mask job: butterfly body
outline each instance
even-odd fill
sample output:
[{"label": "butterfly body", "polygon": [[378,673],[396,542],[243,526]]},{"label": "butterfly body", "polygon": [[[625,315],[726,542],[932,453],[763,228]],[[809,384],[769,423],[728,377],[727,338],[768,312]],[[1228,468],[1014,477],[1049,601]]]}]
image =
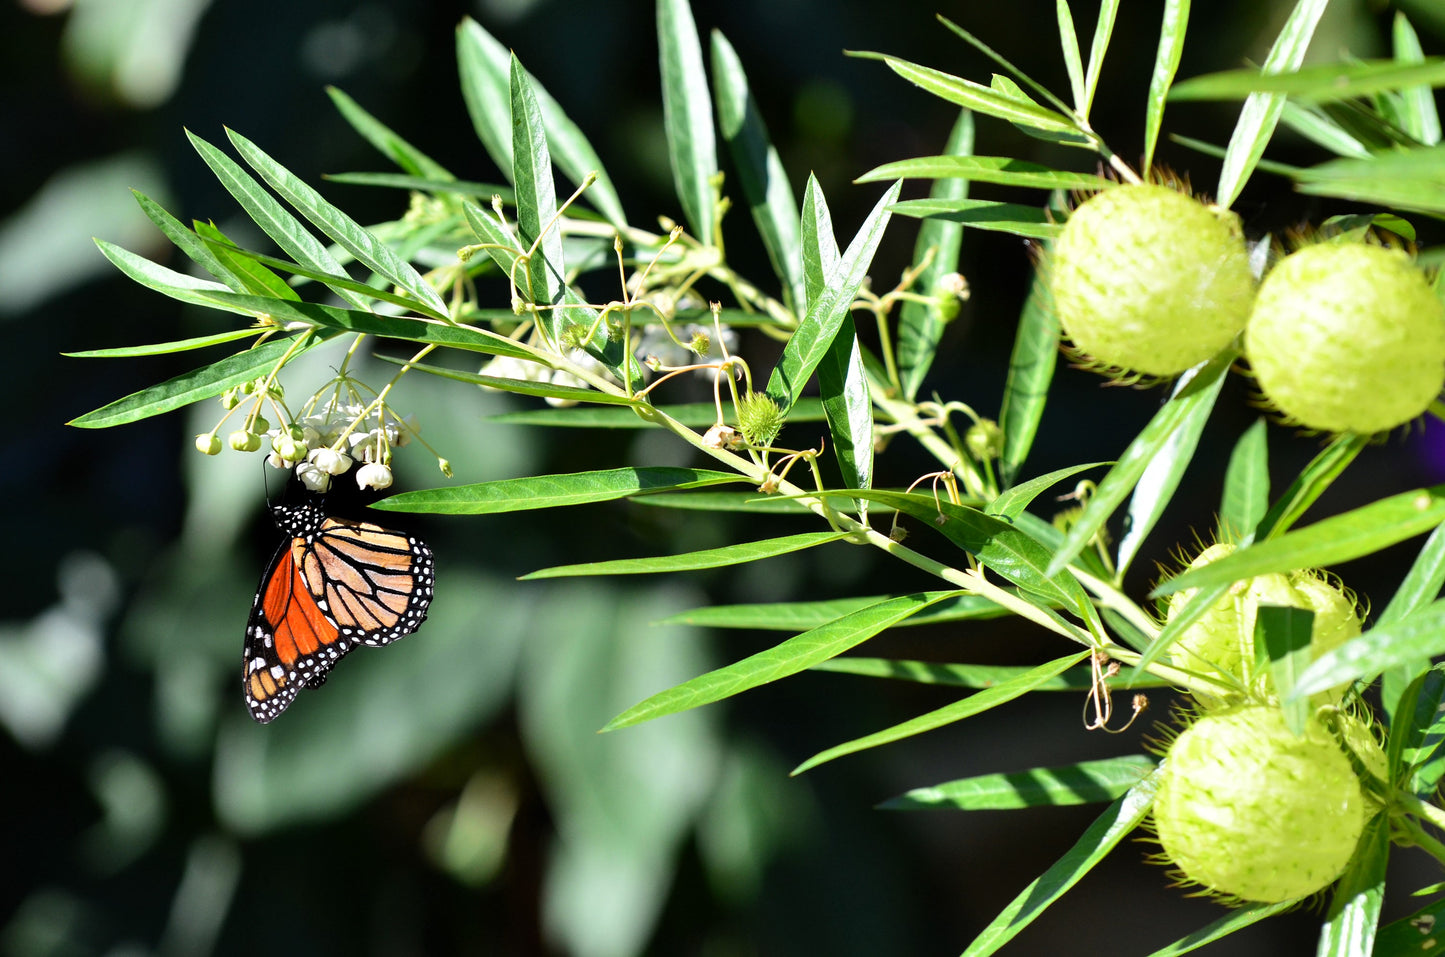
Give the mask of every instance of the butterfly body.
[{"label": "butterfly body", "polygon": [[267,724],[287,708],[302,687],[319,688],[336,662],[357,645],[383,646],[416,630],[425,619],[434,588],[434,561],[431,551],[419,538],[373,524],[328,516],[318,504],[272,506],[273,519],[287,537],[269,563],[256,594],[245,635],[243,661],[243,694],[253,719]]}]

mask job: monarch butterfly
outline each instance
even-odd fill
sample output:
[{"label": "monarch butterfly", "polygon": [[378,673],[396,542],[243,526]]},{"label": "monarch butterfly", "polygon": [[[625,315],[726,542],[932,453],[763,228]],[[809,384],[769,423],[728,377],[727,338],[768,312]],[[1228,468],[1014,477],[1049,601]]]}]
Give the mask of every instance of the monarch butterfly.
[{"label": "monarch butterfly", "polygon": [[356,645],[383,646],[416,630],[426,618],[434,587],[434,558],[429,548],[417,537],[369,523],[328,516],[318,503],[271,506],[275,524],[288,536],[270,560],[256,593],[246,629],[243,658],[243,694],[252,718],[267,724],[284,711],[302,687],[320,687],[332,666]]}]

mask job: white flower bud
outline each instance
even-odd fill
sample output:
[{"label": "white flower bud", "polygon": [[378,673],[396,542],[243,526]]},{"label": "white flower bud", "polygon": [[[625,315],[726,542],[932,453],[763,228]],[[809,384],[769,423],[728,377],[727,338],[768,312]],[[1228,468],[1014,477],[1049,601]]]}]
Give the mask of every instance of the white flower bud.
[{"label": "white flower bud", "polygon": [[330,448],[321,448],[311,452],[308,457],[309,461],[325,472],[330,475],[340,475],[349,469],[352,463],[350,456]]},{"label": "white flower bud", "polygon": [[357,470],[356,481],[361,489],[370,488],[380,490],[391,486],[393,479],[391,470],[386,466],[379,463],[368,463]]},{"label": "white flower bud", "polygon": [[197,450],[206,455],[217,455],[222,449],[223,445],[219,436],[214,433],[206,433],[196,436],[195,443]]},{"label": "white flower bud", "polygon": [[311,462],[303,462],[296,466],[297,476],[308,490],[316,492],[324,492],[329,488],[331,476]]}]

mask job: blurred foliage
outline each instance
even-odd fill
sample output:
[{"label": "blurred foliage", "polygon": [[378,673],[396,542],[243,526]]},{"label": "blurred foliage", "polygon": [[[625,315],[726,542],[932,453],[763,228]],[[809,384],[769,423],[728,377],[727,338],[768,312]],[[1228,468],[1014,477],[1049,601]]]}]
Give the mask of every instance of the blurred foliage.
[{"label": "blurred foliage", "polygon": [[[63,351],[208,334],[210,318],[133,286],[111,272],[88,240],[93,233],[150,256],[163,248],[125,187],[228,229],[230,204],[184,142],[183,125],[213,139],[222,124],[241,129],[308,177],[378,165],[327,102],[322,85],[334,82],[464,177],[493,180],[464,115],[451,54],[455,22],[470,13],[517,49],[600,148],[634,217],[670,213],[650,4],[565,2],[228,4],[175,0],[29,0],[0,12],[5,125],[24,146],[1,151],[0,300],[23,414],[6,435],[6,619],[0,626],[0,750],[11,809],[0,832],[0,952],[16,955],[274,953],[930,953],[957,947],[1063,850],[1095,811],[1058,807],[1029,817],[894,815],[867,809],[919,781],[1119,753],[1128,742],[1086,735],[1069,700],[983,716],[975,724],[789,779],[785,770],[822,745],[946,700],[925,687],[863,698],[849,675],[807,676],[748,696],[746,708],[714,708],[599,737],[595,730],[645,694],[771,643],[768,637],[731,633],[723,656],[703,632],[650,623],[699,604],[882,591],[893,573],[853,558],[766,563],[682,580],[517,584],[513,577],[539,567],[604,556],[619,539],[676,551],[736,541],[728,516],[596,505],[579,515],[517,515],[425,525],[439,562],[439,595],[424,631],[384,652],[363,651],[273,727],[252,725],[236,693],[243,619],[274,534],[262,512],[264,475],[196,457],[189,437],[209,427],[176,415],[98,434],[63,430],[61,421],[191,366],[186,356],[95,363],[57,358]],[[953,118],[951,109],[839,51],[870,46],[979,75],[984,61],[939,29],[927,4],[751,2],[693,4],[700,27],[719,26],[735,41],[794,186],[815,171],[847,236],[875,195],[845,183],[886,160],[937,151]],[[541,435],[484,421],[528,402],[478,393],[468,404],[413,376],[406,397],[433,435],[474,435],[475,445],[443,450],[467,482],[627,460],[632,432]],[[1141,861],[1120,853],[1019,939],[1020,952],[1048,952],[1075,942],[1075,926],[1112,914],[1119,953],[1139,952],[1208,921],[1208,904],[1180,899]],[[996,393],[1011,330],[968,327],[990,296],[1019,300],[1031,267],[1018,243],[968,240],[964,273],[987,278],[945,341],[938,372]],[[1288,4],[1237,1],[1199,9],[1181,77],[1261,57]],[[948,12],[1054,88],[1063,87],[1044,0]],[[1153,17],[1122,16],[1107,74],[1094,113],[1099,130],[1133,129],[1140,104],[1112,102],[1111,89],[1143,89],[1153,51]],[[1392,11],[1345,0],[1334,4],[1315,44],[1367,56],[1383,47]],[[1035,463],[1041,471],[1084,457],[1069,436],[1099,432],[1099,422],[1070,421],[1070,398],[1096,386],[1066,374]],[[1230,954],[1307,952],[1314,922],[1272,921],[1230,938]],[[1253,232],[1303,218],[1313,201],[1256,178],[1238,208],[1274,217]],[[1036,639],[1009,623],[971,623],[983,660],[1028,661]],[[1123,392],[1104,400],[1120,437],[1135,433],[1157,399]],[[396,215],[394,195],[345,187],[347,207],[377,219]],[[896,222],[873,271],[893,276],[908,259],[907,226]],[[1055,148],[995,130],[986,150],[1047,160]],[[1234,119],[1228,107],[1203,103],[1190,118],[1217,143]],[[1400,4],[1438,48],[1445,24],[1431,0]],[[1160,158],[1209,182],[1212,162],[1165,142]],[[1431,469],[1410,444],[1386,450],[1382,472]],[[930,631],[922,628],[887,645],[895,657],[927,657]],[[1226,455],[1224,438],[1205,433],[1200,460]],[[1309,449],[1277,456],[1281,473],[1295,471]],[[1382,561],[1361,586],[1399,575]],[[433,481],[403,473],[401,488]]]}]

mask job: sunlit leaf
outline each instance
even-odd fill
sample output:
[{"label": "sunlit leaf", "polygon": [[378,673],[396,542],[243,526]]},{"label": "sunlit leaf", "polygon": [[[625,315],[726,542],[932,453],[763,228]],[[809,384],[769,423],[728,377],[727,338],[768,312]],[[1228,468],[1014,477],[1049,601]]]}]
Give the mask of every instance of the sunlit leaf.
[{"label": "sunlit leaf", "polygon": [[70,425],[83,428],[105,428],[129,423],[177,409],[197,401],[215,397],[232,387],[271,373],[280,359],[291,349],[298,355],[322,341],[322,337],[308,336],[275,340],[231,356],[132,394],[70,421]]},{"label": "sunlit leaf", "polygon": [[742,480],[737,474],[697,469],[663,467],[627,468],[498,480],[474,484],[401,493],[375,503],[372,507],[384,510],[458,515],[483,514],[565,506],[612,500],[649,492],[708,486]]},{"label": "sunlit leaf", "polygon": [[697,29],[687,0],[657,0],[656,15],[666,140],[677,195],[693,235],[705,245],[715,241],[716,218],[713,179],[718,171],[711,102]]},{"label": "sunlit leaf", "polygon": [[987,774],[909,791],[878,805],[881,810],[993,810],[1043,806],[1065,806],[1114,800],[1139,783],[1156,765],[1144,755],[1127,755],[1121,757],[1081,762],[1067,766],[1034,768],[1026,771]]},{"label": "sunlit leaf", "polygon": [[618,729],[721,700],[750,689],[802,671],[852,648],[933,604],[958,594],[955,590],[917,593],[886,600],[847,615],[791,638],[774,647],[661,692],[635,705],[613,719],[604,730]]}]

